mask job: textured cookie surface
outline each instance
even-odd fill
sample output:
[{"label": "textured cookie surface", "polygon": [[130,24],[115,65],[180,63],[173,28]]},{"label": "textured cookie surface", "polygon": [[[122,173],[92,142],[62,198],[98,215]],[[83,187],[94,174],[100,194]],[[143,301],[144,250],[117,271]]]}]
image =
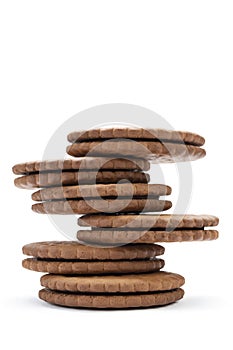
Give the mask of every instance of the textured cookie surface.
[{"label": "textured cookie surface", "polygon": [[166,210],[172,207],[172,203],[169,201],[154,199],[148,198],[150,199],[114,199],[116,200],[108,199],[99,200],[97,199],[77,200],[47,201],[49,202],[37,203],[32,205],[32,210],[37,213],[46,214],[84,214],[104,212],[107,213],[126,212],[154,212]]},{"label": "textured cookie surface", "polygon": [[101,183],[116,183],[119,181],[129,181],[133,183],[147,183],[150,179],[149,174],[137,171],[98,171],[97,174],[93,171],[81,172],[52,172],[36,174],[25,175],[19,177],[14,180],[14,184],[19,188],[26,189],[31,189],[35,188],[56,186],[67,185],[90,184]]},{"label": "textured cookie surface", "polygon": [[166,292],[154,292],[139,294],[141,293],[122,295],[111,295],[82,294],[67,293],[49,290],[50,289],[43,289],[39,291],[39,298],[50,303],[63,306],[85,308],[105,308],[109,309],[134,308],[142,308],[155,306],[166,305],[172,303],[181,299],[184,295],[184,291],[180,288]]},{"label": "textured cookie surface", "polygon": [[138,157],[147,159],[157,163],[168,162],[177,162],[197,160],[205,156],[205,150],[197,146],[174,143],[167,142],[163,143],[155,141],[126,141],[124,140],[114,141],[108,140],[110,141],[92,141],[88,142],[74,143],[67,147],[67,153],[72,156],[76,157],[91,156],[110,156],[108,155],[131,157]]},{"label": "textured cookie surface", "polygon": [[96,293],[127,293],[172,290],[181,287],[185,282],[184,278],[180,275],[173,273],[159,271],[161,272],[157,272],[144,274],[122,275],[117,276],[113,275],[88,277],[84,276],[70,276],[54,275],[48,274],[41,277],[41,286],[54,290],[75,292]]},{"label": "textured cookie surface", "polygon": [[130,228],[182,228],[201,228],[210,226],[214,226],[218,225],[219,220],[217,217],[210,215],[180,215],[162,214],[158,215],[154,214],[149,214],[113,215],[109,215],[100,214],[96,215],[87,215],[83,216],[78,219],[78,224],[81,226],[89,226],[107,228],[115,228],[119,227]]},{"label": "textured cookie surface", "polygon": [[68,198],[94,198],[99,196],[104,197],[156,197],[165,195],[169,195],[171,192],[171,188],[168,186],[157,184],[140,184],[138,183],[129,185],[131,184],[101,184],[91,185],[73,186],[55,187],[43,189],[36,192],[32,194],[32,199],[36,201],[46,200],[50,200]]},{"label": "textured cookie surface", "polygon": [[191,230],[181,230],[177,229],[173,231],[152,231],[154,230],[146,231],[132,231],[118,230],[111,229],[113,230],[81,230],[77,232],[77,237],[80,241],[88,243],[101,244],[103,245],[108,244],[114,245],[115,244],[127,244],[132,242],[137,243],[144,243],[167,242],[182,242],[201,241],[205,241],[214,240],[218,238],[218,231],[214,230],[197,230],[199,229]]},{"label": "textured cookie surface", "polygon": [[150,259],[155,257],[164,253],[164,249],[161,245],[149,244],[140,245],[136,244],[126,245],[121,247],[107,248],[92,247],[83,245],[75,241],[47,241],[43,242],[30,243],[26,245],[22,248],[23,254],[31,256],[38,258],[47,259],[67,259],[94,260],[120,260],[143,259]]},{"label": "textured cookie surface", "polygon": [[54,274],[89,275],[93,275],[116,274],[120,274],[139,273],[157,271],[164,267],[164,260],[160,259],[142,260],[119,260],[105,261],[107,260],[99,261],[86,261],[78,260],[74,261],[62,260],[64,261],[55,260],[51,261],[32,258],[28,258],[23,260],[22,264],[24,268],[34,271],[42,272],[46,272]]},{"label": "textured cookie surface", "polygon": [[107,128],[92,129],[85,131],[77,131],[73,132],[68,135],[68,141],[72,142],[77,142],[81,141],[101,139],[121,138],[138,139],[153,139],[165,141],[172,141],[188,143],[193,145],[202,146],[205,142],[204,138],[197,134],[189,132],[170,130],[161,129],[143,128],[137,128],[129,127],[131,128],[121,127],[105,127]]},{"label": "textured cookie surface", "polygon": [[91,158],[87,158],[59,160],[45,161],[41,161],[27,162],[14,165],[12,169],[13,173],[17,175],[21,175],[33,173],[53,171],[81,170],[96,170],[100,169],[119,170],[149,170],[150,166],[149,162],[143,159],[136,159],[132,160],[117,158],[113,159],[109,158]]}]

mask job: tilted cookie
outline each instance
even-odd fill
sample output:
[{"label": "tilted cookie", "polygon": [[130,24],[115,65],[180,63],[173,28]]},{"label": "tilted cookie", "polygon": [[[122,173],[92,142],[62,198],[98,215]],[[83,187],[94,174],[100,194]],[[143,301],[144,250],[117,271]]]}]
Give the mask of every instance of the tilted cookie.
[{"label": "tilted cookie", "polygon": [[129,139],[144,139],[165,141],[182,142],[198,146],[202,146],[205,142],[205,139],[201,136],[197,134],[189,132],[170,130],[151,128],[122,127],[115,127],[108,127],[95,129],[76,131],[70,133],[67,138],[69,142],[75,143],[73,142],[88,141],[102,139],[124,138]]},{"label": "tilted cookie", "polygon": [[117,157],[121,156],[130,157],[138,157],[147,159],[157,163],[192,161],[204,157],[206,154],[205,150],[197,146],[167,142],[162,143],[158,141],[143,141],[139,140],[135,141],[129,140],[119,140],[115,141],[108,140],[102,141],[94,141],[74,143],[67,147],[67,153],[72,156],[77,157],[98,157],[109,156],[109,155]]}]

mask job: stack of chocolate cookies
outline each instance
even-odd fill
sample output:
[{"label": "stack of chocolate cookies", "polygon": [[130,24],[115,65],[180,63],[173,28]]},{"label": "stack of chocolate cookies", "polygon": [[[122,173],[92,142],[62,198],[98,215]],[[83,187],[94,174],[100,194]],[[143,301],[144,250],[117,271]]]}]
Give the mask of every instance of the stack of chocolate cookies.
[{"label": "stack of chocolate cookies", "polygon": [[150,167],[150,162],[171,162],[195,160],[205,156],[205,151],[201,147],[205,140],[197,134],[156,129],[124,128],[104,128],[70,133],[67,140],[72,143],[67,148],[67,153],[75,158],[56,161],[46,161],[17,164],[13,168],[14,173],[21,176],[15,179],[15,185],[21,188],[41,188],[32,194],[32,200],[39,202],[31,206],[36,213],[61,214],[85,214],[77,220],[81,228],[77,233],[77,241],[64,241],[31,243],[23,247],[23,253],[32,257],[23,260],[23,266],[30,270],[49,273],[41,277],[41,284],[44,288],[39,293],[40,298],[51,303],[73,307],[106,308],[121,308],[148,307],[169,304],[182,298],[184,293],[180,287],[184,284],[184,278],[177,274],[159,270],[164,267],[164,260],[157,257],[164,253],[164,248],[154,243],[166,242],[211,240],[218,238],[218,232],[207,228],[218,224],[218,218],[208,215],[177,215],[161,214],[165,210],[171,208],[172,203],[163,197],[171,194],[171,187],[164,185],[147,183],[151,180],[146,172]]},{"label": "stack of chocolate cookies", "polygon": [[131,244],[123,246],[111,248],[105,248],[85,246],[75,242],[64,242],[42,242],[29,244],[23,247],[23,253],[34,257],[23,260],[23,266],[34,271],[46,272],[50,273],[41,277],[41,284],[44,288],[39,293],[40,298],[51,303],[66,306],[75,307],[98,308],[121,308],[144,307],[169,304],[183,297],[183,291],[180,287],[184,284],[184,278],[177,274],[162,272],[158,272],[164,265],[164,261],[156,257],[164,253],[164,248],[158,245],[152,244]]}]

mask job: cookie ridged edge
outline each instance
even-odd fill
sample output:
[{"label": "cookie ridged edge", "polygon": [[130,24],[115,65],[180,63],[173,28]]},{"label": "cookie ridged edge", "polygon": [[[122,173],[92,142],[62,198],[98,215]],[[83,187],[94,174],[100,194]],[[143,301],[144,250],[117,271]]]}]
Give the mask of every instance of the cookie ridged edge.
[{"label": "cookie ridged edge", "polygon": [[132,260],[92,261],[55,261],[41,260],[33,258],[27,258],[22,261],[22,266],[27,269],[34,271],[54,274],[69,275],[69,274],[74,275],[94,275],[119,274],[142,273],[146,273],[156,271],[158,271],[164,267],[165,263],[163,259]]},{"label": "cookie ridged edge", "polygon": [[181,299],[184,295],[184,290],[180,288],[172,291],[158,293],[154,292],[142,294],[119,295],[91,295],[67,293],[57,292],[46,289],[39,290],[39,298],[50,303],[62,306],[66,306],[71,307],[108,309],[135,308],[141,308],[157,306],[170,304]]},{"label": "cookie ridged edge", "polygon": [[120,138],[137,139],[153,139],[160,140],[184,142],[199,146],[204,145],[205,139],[201,136],[195,133],[184,131],[180,131],[150,128],[141,128],[111,127],[103,128],[86,130],[76,131],[69,133],[67,137],[67,140],[72,143],[82,141],[86,141],[98,139]]},{"label": "cookie ridged edge", "polygon": [[85,215],[79,218],[78,221],[79,226],[83,227],[87,226],[107,228],[115,228],[119,227],[130,228],[166,228],[170,227],[185,228],[201,228],[211,226],[218,226],[219,220],[216,216],[210,215],[197,215],[187,214],[183,215],[171,214],[162,214],[158,215],[154,214],[150,214],[112,215],[106,215],[102,214],[94,215],[89,215]]},{"label": "cookie ridged edge", "polygon": [[143,274],[134,274],[98,276],[87,277],[85,276],[67,276],[51,274],[46,274],[40,278],[41,286],[52,290],[91,293],[126,293],[145,292],[171,290],[181,287],[186,282],[183,276],[173,273],[162,271]]},{"label": "cookie ridged edge", "polygon": [[69,259],[92,260],[123,260],[155,258],[155,257],[164,253],[164,247],[159,245],[149,244],[140,245],[136,244],[126,245],[121,247],[107,248],[103,249],[98,247],[94,247],[86,246],[81,244],[76,241],[46,241],[42,242],[29,243],[23,246],[22,251],[24,255],[32,256],[37,258],[52,259]]},{"label": "cookie ridged edge", "polygon": [[34,161],[15,164],[12,168],[12,172],[17,175],[21,175],[39,172],[71,170],[79,170],[80,168],[83,170],[97,170],[102,169],[117,170],[143,170],[145,171],[150,169],[150,164],[147,160],[138,158],[130,160],[126,159],[117,158],[113,159],[109,158],[91,158],[87,157],[89,158],[73,159],[56,160]]},{"label": "cookie ridged edge", "polygon": [[77,237],[79,240],[88,244],[103,244],[101,245],[110,244],[119,244],[140,243],[157,243],[161,242],[165,243],[170,242],[182,242],[205,241],[216,240],[219,236],[218,230],[199,230],[197,229],[193,230],[175,230],[170,232],[168,231],[149,231],[145,232],[135,231],[130,231],[104,230],[100,231],[96,230],[79,230],[77,233]]}]

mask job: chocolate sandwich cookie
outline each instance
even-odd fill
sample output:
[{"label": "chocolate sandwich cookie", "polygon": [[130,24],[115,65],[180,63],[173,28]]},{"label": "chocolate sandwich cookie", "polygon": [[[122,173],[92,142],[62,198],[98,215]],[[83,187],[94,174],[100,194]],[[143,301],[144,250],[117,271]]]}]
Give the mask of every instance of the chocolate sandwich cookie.
[{"label": "chocolate sandwich cookie", "polygon": [[117,138],[132,139],[141,139],[165,141],[174,142],[181,142],[192,145],[197,146],[201,146],[205,144],[205,139],[201,136],[195,133],[180,131],[160,129],[146,128],[139,128],[129,127],[131,128],[123,127],[108,127],[104,128],[92,129],[86,131],[84,130],[72,132],[69,134],[67,138],[69,142],[73,143],[77,142],[104,139],[113,139]]},{"label": "chocolate sandwich cookie", "polygon": [[50,289],[43,289],[39,291],[39,298],[49,303],[62,306],[82,308],[110,309],[120,309],[141,308],[145,308],[166,305],[173,303],[183,298],[184,294],[183,289],[179,288],[170,291],[158,292],[125,294],[126,295],[116,294],[85,294],[67,293],[49,290]]},{"label": "chocolate sandwich cookie", "polygon": [[163,214],[159,215],[153,214],[148,214],[112,215],[107,215],[100,214],[96,215],[87,215],[83,216],[78,219],[78,224],[81,226],[87,226],[107,228],[118,228],[122,227],[133,228],[162,228],[166,229],[171,228],[201,228],[210,226],[214,226],[218,225],[219,220],[216,216],[208,215],[193,215],[189,214],[181,215]]},{"label": "chocolate sandwich cookie", "polygon": [[83,171],[100,170],[142,170],[146,171],[150,169],[150,164],[147,160],[141,159],[133,159],[113,158],[115,159],[107,158],[94,158],[88,157],[90,158],[71,159],[57,160],[51,160],[39,161],[20,163],[13,166],[12,170],[14,174],[19,175],[25,175],[29,174],[42,172],[61,171],[72,171],[79,170]]},{"label": "chocolate sandwich cookie", "polygon": [[183,277],[177,274],[164,272],[157,272],[137,275],[103,276],[84,277],[82,276],[64,276],[46,275],[41,278],[41,285],[47,288],[38,292],[41,299],[54,304],[73,307],[98,308],[111,308],[115,309],[120,308],[149,307],[169,304],[182,298],[184,294],[183,290],[180,288],[185,282]]},{"label": "chocolate sandwich cookie", "polygon": [[216,240],[218,237],[218,230],[211,230],[187,229],[181,230],[175,229],[172,231],[152,230],[148,231],[138,230],[131,231],[121,230],[115,230],[78,230],[77,235],[78,240],[87,244],[92,244],[113,245],[115,244],[119,245],[132,243],[145,243],[168,242],[182,242],[201,241],[205,241]]},{"label": "chocolate sandwich cookie", "polygon": [[14,183],[18,188],[27,189],[42,188],[46,187],[63,186],[85,184],[89,184],[102,183],[104,184],[121,182],[128,181],[134,183],[148,183],[150,180],[149,174],[140,171],[120,170],[118,171],[104,170],[102,171],[98,171],[97,173],[93,171],[80,172],[76,171],[56,172],[38,173],[21,176],[15,179]]},{"label": "chocolate sandwich cookie", "polygon": [[170,290],[180,288],[185,283],[185,279],[180,275],[168,272],[160,271],[161,272],[156,272],[144,274],[121,275],[93,276],[68,276],[48,274],[41,277],[41,285],[46,288],[53,290],[73,292],[98,293],[130,293],[160,291]]},{"label": "chocolate sandwich cookie", "polygon": [[143,272],[158,271],[164,266],[164,260],[156,258],[164,253],[164,248],[158,245],[138,245],[136,244],[126,245],[122,247],[108,248],[93,247],[81,245],[77,242],[70,242],[66,241],[62,242],[53,241],[51,242],[40,242],[28,244],[23,247],[23,254],[33,256],[33,258],[28,258],[23,260],[23,267],[30,270],[42,272],[47,272],[55,274],[75,274],[79,275],[108,274],[139,273]]},{"label": "chocolate sandwich cookie", "polygon": [[32,199],[35,201],[50,200],[69,199],[94,198],[98,196],[105,198],[131,198],[129,197],[138,198],[152,198],[159,199],[157,197],[171,194],[171,187],[165,185],[155,184],[149,184],[137,183],[129,185],[128,183],[123,184],[101,184],[91,185],[71,186],[55,187],[43,189],[36,192],[32,194]]},{"label": "chocolate sandwich cookie", "polygon": [[157,271],[164,267],[165,263],[163,259],[159,259],[155,258],[146,260],[102,260],[104,261],[96,260],[72,260],[31,258],[27,258],[22,261],[22,266],[27,269],[34,271],[54,274],[71,275],[94,275],[117,274],[121,274],[150,272]]},{"label": "chocolate sandwich cookie", "polygon": [[38,242],[27,244],[22,248],[23,254],[37,258],[44,259],[52,259],[81,260],[134,260],[151,259],[164,253],[164,249],[161,245],[149,244],[142,245],[134,244],[126,245],[121,247],[107,248],[92,247],[80,244],[75,241],[45,241],[43,242]]},{"label": "chocolate sandwich cookie", "polygon": [[127,141],[119,139],[119,141],[114,141],[109,140],[101,141],[94,141],[75,143],[67,147],[67,153],[72,156],[77,157],[89,156],[93,157],[104,156],[112,156],[139,157],[148,159],[156,163],[176,162],[191,161],[205,157],[206,153],[204,149],[196,146],[169,142],[162,143],[158,141],[141,141],[140,139],[136,141]]},{"label": "chocolate sandwich cookie", "polygon": [[138,157],[149,159],[155,162],[169,162],[188,161],[198,159],[205,156],[205,150],[199,147],[205,143],[204,138],[199,135],[188,132],[183,132],[171,130],[134,128],[114,128],[93,129],[86,131],[71,132],[68,136],[68,141],[73,143],[67,147],[67,153],[75,157],[88,156],[106,156],[110,154],[115,156]]},{"label": "chocolate sandwich cookie", "polygon": [[64,215],[71,214],[84,214],[104,212],[105,213],[113,213],[119,212],[123,213],[148,212],[156,212],[168,210],[173,204],[169,201],[150,198],[146,199],[142,198],[134,199],[126,199],[121,198],[117,199],[106,199],[102,200],[94,199],[88,199],[84,200],[80,199],[74,200],[65,200],[51,201],[33,204],[32,206],[32,210],[37,213],[44,214],[60,214]]},{"label": "chocolate sandwich cookie", "polygon": [[87,243],[104,244],[124,244],[132,242],[137,243],[173,242],[196,241],[214,240],[218,238],[218,230],[206,229],[204,228],[218,225],[218,217],[207,215],[186,215],[182,216],[178,215],[171,215],[163,214],[159,215],[143,214],[139,215],[110,215],[106,216],[102,215],[94,216],[89,215],[79,218],[79,226],[93,226],[92,230],[82,230],[78,231],[77,236],[79,240]]}]

